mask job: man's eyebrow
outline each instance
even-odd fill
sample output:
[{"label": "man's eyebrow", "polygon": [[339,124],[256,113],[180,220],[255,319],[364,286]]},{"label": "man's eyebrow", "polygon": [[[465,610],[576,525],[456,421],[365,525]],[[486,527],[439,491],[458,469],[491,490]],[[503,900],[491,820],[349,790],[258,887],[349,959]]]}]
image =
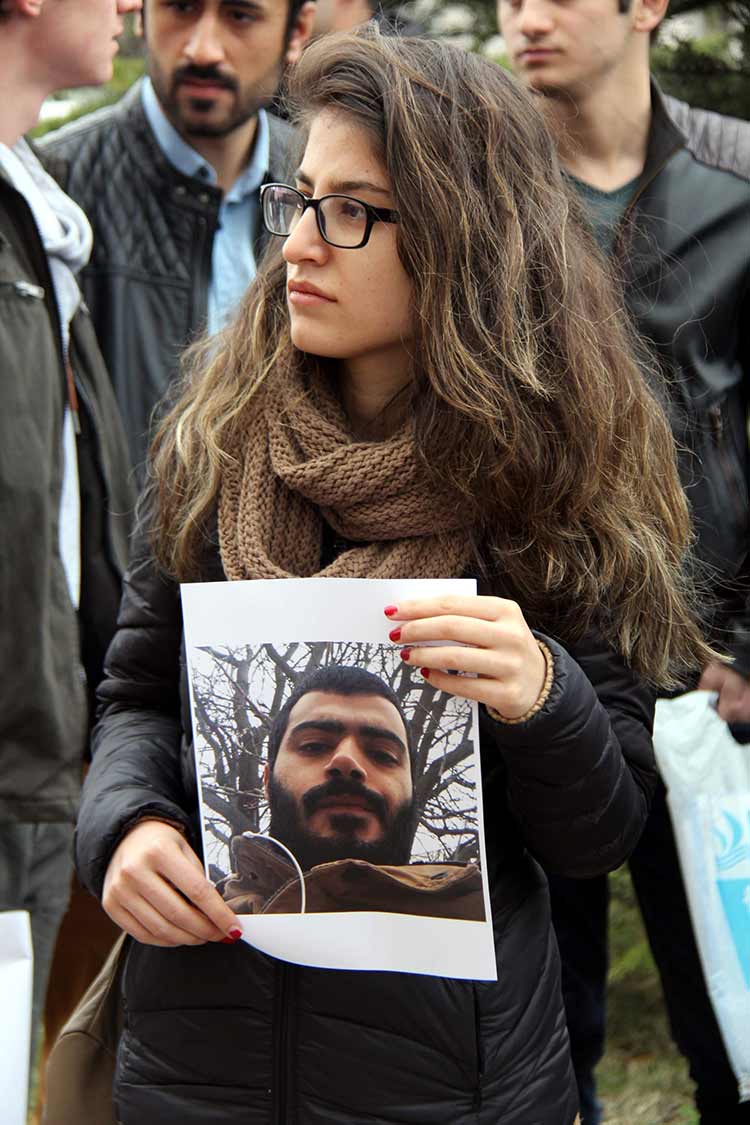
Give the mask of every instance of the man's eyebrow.
[{"label": "man's eyebrow", "polygon": [[[332,182],[329,191],[324,194],[349,194],[362,190],[387,196],[392,195],[389,189],[366,180],[342,180]],[[313,180],[300,168],[295,173],[295,181],[311,185]]]},{"label": "man's eyebrow", "polygon": [[[318,730],[326,733],[343,734],[348,729],[346,724],[338,720],[319,719],[302,721],[294,726],[290,731],[290,735],[295,735],[306,730]],[[370,738],[376,738],[389,741],[406,754],[407,750],[405,742],[394,732],[388,728],[368,724],[356,726],[358,733]]]},{"label": "man's eyebrow", "polygon": [[221,7],[227,7],[244,10],[258,14],[263,14],[266,10],[267,6],[264,0],[221,0]]}]

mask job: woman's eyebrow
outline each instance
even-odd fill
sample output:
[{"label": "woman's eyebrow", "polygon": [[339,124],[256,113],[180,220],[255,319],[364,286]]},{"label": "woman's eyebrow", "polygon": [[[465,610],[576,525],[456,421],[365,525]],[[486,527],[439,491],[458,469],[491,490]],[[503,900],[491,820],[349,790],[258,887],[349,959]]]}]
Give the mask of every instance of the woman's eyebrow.
[{"label": "woman's eyebrow", "polygon": [[[363,190],[387,196],[391,196],[391,191],[387,188],[367,180],[341,180],[330,182],[328,194],[346,194]],[[314,181],[300,167],[295,174],[296,182],[302,182],[311,186]]]}]

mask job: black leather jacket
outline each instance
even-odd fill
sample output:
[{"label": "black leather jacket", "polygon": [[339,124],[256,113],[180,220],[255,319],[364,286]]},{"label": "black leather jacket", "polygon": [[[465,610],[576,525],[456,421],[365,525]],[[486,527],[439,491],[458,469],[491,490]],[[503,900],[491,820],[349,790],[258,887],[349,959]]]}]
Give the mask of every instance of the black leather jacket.
[{"label": "black leather jacket", "polygon": [[0,521],[2,540],[0,555],[0,821],[72,821],[76,814],[90,718],[82,667],[92,694],[100,679],[104,654],[115,627],[132,508],[127,450],[114,399],[86,308],[81,308],[72,320],[69,355],[77,392],[81,431],[77,443],[81,512],[81,587],[78,614],[70,600],[58,540],[60,495],[63,475],[62,431],[67,391],[58,312],[49,266],[31,210],[23,196],[0,174]]},{"label": "black leather jacket", "polygon": [[615,252],[625,279],[627,303],[639,329],[655,350],[666,379],[672,410],[672,426],[679,446],[681,475],[693,511],[699,559],[710,568],[717,602],[709,622],[715,642],[736,657],[738,670],[750,675],[750,629],[748,555],[750,543],[750,511],[748,503],[748,391],[750,383],[750,123],[695,109],[662,95],[652,87],[653,116],[646,163],[618,234]]},{"label": "black leather jacket", "polygon": [[[99,110],[45,137],[40,144],[46,166],[85,211],[95,232],[92,260],[83,274],[83,288],[122,414],[134,465],[140,468],[145,460],[151,415],[177,371],[179,358],[185,346],[205,327],[212,249],[222,195],[218,188],[178,172],[164,156],[145,117],[138,82],[116,105]],[[287,123],[270,114],[270,153],[267,180],[284,180],[295,165],[295,133]],[[260,224],[254,235],[255,256],[258,261],[269,238]]]}]

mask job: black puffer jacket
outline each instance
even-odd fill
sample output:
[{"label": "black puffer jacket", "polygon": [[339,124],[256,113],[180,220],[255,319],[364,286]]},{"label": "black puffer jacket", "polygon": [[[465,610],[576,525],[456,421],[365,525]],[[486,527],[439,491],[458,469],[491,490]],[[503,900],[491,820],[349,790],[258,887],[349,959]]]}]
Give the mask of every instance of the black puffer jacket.
[{"label": "black puffer jacket", "polygon": [[[294,967],[255,952],[246,945],[164,949],[132,943],[125,975],[126,1026],[118,1061],[116,1099],[122,1125],[514,1125],[572,1125],[577,1103],[560,994],[557,950],[550,930],[547,886],[536,859],[565,874],[584,876],[616,867],[634,846],[645,818],[654,774],[650,736],[653,703],[650,693],[597,638],[591,637],[570,655],[552,640],[556,680],[545,708],[526,724],[505,726],[481,716],[484,812],[499,982],[479,984],[391,973],[341,972]],[[77,838],[78,867],[86,884],[98,895],[114,848],[134,820],[148,813],[181,823],[198,848],[196,798],[178,588],[158,573],[142,535],[136,544],[121,611],[119,631],[109,652],[92,770],[87,779]],[[205,577],[223,578],[215,549]]]}]

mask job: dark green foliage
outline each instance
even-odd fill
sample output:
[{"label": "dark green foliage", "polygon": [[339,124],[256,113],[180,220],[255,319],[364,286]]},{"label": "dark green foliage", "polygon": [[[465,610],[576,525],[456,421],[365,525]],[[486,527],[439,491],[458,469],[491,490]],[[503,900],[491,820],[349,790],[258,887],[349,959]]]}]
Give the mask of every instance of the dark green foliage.
[{"label": "dark green foliage", "polygon": [[[719,32],[705,38],[682,42],[673,47],[656,44],[653,53],[654,70],[661,84],[666,91],[694,105],[750,120],[750,0],[736,0],[722,5],[728,15],[737,21],[740,30],[731,38],[728,32]],[[669,11],[696,10],[703,6],[684,0],[680,3],[675,0]]]}]

